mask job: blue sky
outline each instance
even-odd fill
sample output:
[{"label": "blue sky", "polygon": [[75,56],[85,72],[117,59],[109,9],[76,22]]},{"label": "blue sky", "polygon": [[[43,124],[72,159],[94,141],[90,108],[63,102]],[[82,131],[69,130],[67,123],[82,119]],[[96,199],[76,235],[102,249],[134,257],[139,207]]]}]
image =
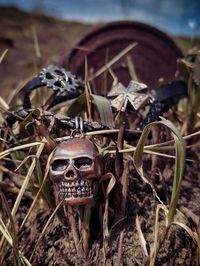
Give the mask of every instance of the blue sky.
[{"label": "blue sky", "polygon": [[191,26],[195,27],[196,34],[200,37],[200,0],[0,0],[0,5],[12,5],[24,10],[29,11],[33,10],[38,11],[67,20],[76,20],[88,22],[105,21],[128,19],[145,22],[155,26],[171,34],[190,35],[191,31]]}]

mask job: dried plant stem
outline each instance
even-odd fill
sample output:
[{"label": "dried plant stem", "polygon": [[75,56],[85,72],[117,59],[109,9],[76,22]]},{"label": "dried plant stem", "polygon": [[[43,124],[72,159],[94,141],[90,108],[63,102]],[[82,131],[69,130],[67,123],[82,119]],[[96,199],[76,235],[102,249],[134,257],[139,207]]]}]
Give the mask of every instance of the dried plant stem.
[{"label": "dried plant stem", "polygon": [[2,97],[0,97],[0,107],[1,105],[2,109],[7,110],[9,109],[9,106],[5,100],[4,101]]},{"label": "dried plant stem", "polygon": [[0,159],[1,159],[7,156],[12,152],[15,151],[20,150],[31,147],[44,144],[46,143],[45,139],[41,140],[43,141],[37,141],[32,143],[28,143],[26,144],[14,147],[1,152],[0,155]]},{"label": "dried plant stem", "polygon": [[127,161],[120,181],[122,185],[122,200],[121,205],[122,217],[120,218],[124,217],[126,208],[127,198],[129,182],[130,172],[130,161]]},{"label": "dried plant stem", "polygon": [[71,227],[73,238],[75,245],[77,253],[77,255],[81,257],[82,258],[86,257],[85,256],[84,252],[80,244],[80,238],[78,232],[76,221],[73,214],[73,209],[72,207],[68,205],[68,210],[64,209],[65,211],[65,215],[67,216]]},{"label": "dried plant stem", "polygon": [[63,202],[61,201],[57,206],[54,211],[49,218],[42,231],[39,238],[38,239],[36,243],[32,253],[29,260],[31,261],[38,245],[44,235],[45,232],[50,223],[58,210]]},{"label": "dried plant stem", "polygon": [[152,262],[150,259],[150,263],[149,266],[155,266],[155,264],[156,258],[163,244],[167,237],[167,235],[169,231],[171,225],[167,226],[166,226],[163,231],[160,237],[160,240],[157,241],[157,245],[153,258]]},{"label": "dried plant stem", "polygon": [[30,208],[29,208],[28,212],[25,217],[20,227],[19,231],[21,230],[29,216],[35,205],[41,192],[43,189],[43,188],[48,176],[49,164],[52,157],[52,152],[49,156],[48,161],[47,159],[47,164],[43,180],[41,185],[36,195],[37,196],[35,196]]},{"label": "dried plant stem", "polygon": [[109,183],[105,191],[103,184],[102,185],[102,190],[104,191],[105,199],[105,205],[103,217],[103,265],[106,265],[106,258],[108,247],[108,241],[110,233],[109,232],[108,222],[109,220],[109,194],[113,188],[116,182],[116,180],[112,173],[107,173],[102,177],[102,181],[103,180],[109,179]]},{"label": "dried plant stem", "polygon": [[[0,217],[0,231],[4,233],[3,234],[4,237],[7,241],[12,248],[13,246],[13,242],[12,238],[9,233],[6,226],[5,225],[1,219]],[[26,258],[26,257],[23,256],[21,251],[19,249],[19,254],[21,258],[24,262],[25,263],[27,264],[25,265],[32,266]]]},{"label": "dried plant stem", "polygon": [[[51,158],[52,158],[53,153],[51,152],[47,160],[46,168],[45,170],[44,177],[42,181],[41,185],[38,192],[37,193],[32,203],[30,208],[29,208],[28,212],[25,217],[21,225],[19,231],[22,228],[29,216],[34,207],[41,192],[45,184],[46,180],[48,176],[49,167]],[[31,165],[34,163],[35,166],[33,167],[36,167],[37,161],[39,158],[44,148],[47,141],[46,142],[43,140],[47,140],[46,137],[43,137],[42,140],[43,142],[39,148],[33,161]],[[54,123],[54,121],[53,119],[49,126],[49,129],[50,131]],[[43,143],[43,147],[42,145]]]},{"label": "dried plant stem", "polygon": [[167,236],[168,230],[169,230],[169,226],[165,226],[159,241],[158,236],[159,225],[158,222],[159,218],[159,214],[160,210],[164,210],[165,213],[165,209],[163,209],[163,205],[159,204],[157,207],[156,212],[155,223],[154,236],[154,240],[153,251],[152,249],[151,254],[149,260],[149,266],[153,266],[155,265],[155,261],[158,253],[161,247]]},{"label": "dried plant stem", "polygon": [[196,229],[195,227],[193,231],[191,228],[189,228],[186,224],[182,224],[184,223],[178,221],[174,221],[173,224],[177,225],[184,229],[190,236],[193,240],[196,245],[197,245],[197,249],[196,264],[198,266],[200,265],[200,239],[199,228],[199,224],[198,222]]},{"label": "dried plant stem", "polygon": [[91,121],[92,120],[91,105],[90,97],[91,91],[90,93],[90,88],[88,80],[88,68],[87,57],[85,57],[85,92],[87,105],[88,115],[88,121]]},{"label": "dried plant stem", "polygon": [[121,231],[119,240],[118,249],[118,255],[116,260],[114,264],[114,266],[120,266],[120,264],[122,253],[122,248],[124,233],[124,231]]},{"label": "dried plant stem", "polygon": [[148,257],[147,245],[144,235],[141,228],[141,224],[139,218],[138,214],[137,216],[136,214],[136,228],[138,235],[139,242],[142,248],[142,251],[145,257]]},{"label": "dried plant stem", "polygon": [[122,125],[121,127],[120,125],[120,129],[119,131],[117,141],[117,146],[115,160],[115,174],[117,179],[119,179],[123,172],[123,153],[119,153],[119,150],[123,149],[124,135],[124,125]]},{"label": "dried plant stem", "polygon": [[103,73],[108,69],[121,58],[125,55],[135,47],[137,46],[137,43],[135,42],[129,45],[116,56],[112,59],[105,65],[96,72],[93,76],[89,78],[89,82],[90,81],[101,75]]},{"label": "dried plant stem", "polygon": [[0,64],[1,64],[4,58],[8,51],[8,49],[5,49],[1,56],[0,57]]},{"label": "dried plant stem", "polygon": [[83,250],[86,256],[87,257],[89,253],[89,247],[90,231],[90,227],[89,225],[91,213],[91,209],[92,205],[90,204],[86,205],[88,206],[80,206],[80,210],[81,228],[81,238],[82,242]]},{"label": "dried plant stem", "polygon": [[105,208],[103,218],[103,265],[106,265],[106,260],[108,245],[109,232],[108,227],[108,206],[109,208],[108,199],[106,196]]},{"label": "dried plant stem", "polygon": [[[119,129],[110,129],[106,130],[99,130],[91,132],[86,132],[85,135],[88,136],[98,135],[105,134],[114,133],[118,133],[119,131]],[[165,142],[151,145],[143,146],[146,148],[150,148],[159,147],[164,145],[168,145],[169,144],[174,143],[174,140],[172,140]],[[200,135],[200,131],[198,131],[194,133],[183,137],[184,140],[186,140],[190,138],[195,136]],[[70,138],[70,136],[65,136],[67,137],[56,138],[55,141],[61,141],[66,140]],[[132,147],[132,150],[130,149],[126,149],[121,151],[122,152],[126,152],[126,150],[128,151],[127,152],[135,151],[135,147]],[[137,132],[139,131],[129,130],[125,130],[125,132]],[[114,151],[111,151],[111,153],[115,153],[115,149]]]},{"label": "dried plant stem", "polygon": [[36,161],[38,157],[39,158],[45,146],[45,143],[41,143],[36,153],[36,157],[34,158],[33,159],[23,184],[21,188],[17,198],[13,207],[12,212],[11,212],[13,217],[14,217],[16,213],[20,203],[23,195],[27,187],[34,170],[36,165]]},{"label": "dried plant stem", "polygon": [[33,37],[35,52],[36,56],[39,60],[41,58],[41,54],[39,44],[37,34],[36,29],[33,25],[32,30]]},{"label": "dried plant stem", "polygon": [[130,161],[127,161],[122,175],[120,179],[121,188],[120,195],[120,205],[118,209],[116,210],[115,219],[115,223],[119,220],[123,219],[125,215],[126,209],[127,198],[128,190],[129,181],[130,171]]},{"label": "dried plant stem", "polygon": [[[30,166],[27,174],[24,181],[22,186],[20,190],[16,200],[15,201],[14,206],[13,206],[11,214],[13,218],[14,218],[18,209],[19,205],[27,187],[34,170],[36,165],[36,161],[38,157],[39,158],[44,148],[45,144],[45,142],[41,143],[36,153],[36,156],[33,160]],[[2,246],[4,241],[4,237],[2,237],[0,244],[0,250]],[[9,226],[9,223],[8,224]]]},{"label": "dried plant stem", "polygon": [[128,54],[127,57],[127,62],[129,73],[130,75],[132,80],[138,81],[138,79],[135,69],[133,62],[130,56]]},{"label": "dried plant stem", "polygon": [[[166,146],[170,144],[174,143],[174,139],[172,140],[156,144],[145,146],[148,147],[155,147],[156,146],[157,147],[162,146]],[[194,133],[181,137],[185,140],[186,140],[196,136],[200,135],[200,131],[195,132]]]}]

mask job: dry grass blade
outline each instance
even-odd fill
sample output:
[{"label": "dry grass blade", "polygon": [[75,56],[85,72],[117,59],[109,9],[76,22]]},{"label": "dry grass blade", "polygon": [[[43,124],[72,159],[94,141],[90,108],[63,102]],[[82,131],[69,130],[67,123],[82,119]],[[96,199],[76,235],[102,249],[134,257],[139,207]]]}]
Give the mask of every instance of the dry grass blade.
[{"label": "dry grass blade", "polygon": [[78,256],[82,258],[84,258],[84,254],[85,256],[82,246],[81,247],[80,242],[81,244],[79,234],[78,232],[76,220],[73,214],[73,210],[72,206],[68,205],[66,211],[66,207],[64,207],[65,214],[66,218],[67,216],[71,227],[73,239],[74,241],[77,253]]},{"label": "dry grass blade", "polygon": [[138,234],[139,242],[142,248],[142,250],[145,256],[148,257],[148,253],[146,245],[147,244],[141,229],[141,227],[138,215],[136,217],[136,227]]},{"label": "dry grass blade", "polygon": [[36,243],[32,253],[29,260],[31,261],[36,250],[39,243],[44,235],[44,234],[46,230],[53,218],[56,213],[62,204],[63,202],[61,201],[57,206],[54,211],[49,218],[42,231],[39,238],[38,239]]},{"label": "dry grass blade", "polygon": [[114,266],[120,266],[120,264],[122,253],[122,248],[124,233],[124,232],[123,230],[120,234],[119,242],[118,247],[118,252],[116,261],[114,262]]},{"label": "dry grass blade", "polygon": [[39,141],[35,142],[21,145],[17,146],[13,148],[11,148],[1,152],[0,155],[0,159],[4,158],[5,157],[14,151],[16,151],[28,148],[39,145],[44,144],[47,142],[44,140],[41,141],[43,142]]},{"label": "dry grass blade", "polygon": [[30,80],[32,76],[29,77],[19,82],[15,88],[11,91],[10,90],[8,101],[9,105],[13,107],[14,106],[19,105],[16,103],[20,102],[21,103],[20,99],[21,97],[19,96],[23,95],[24,91],[24,89],[23,89],[25,85],[29,80],[30,82]]},{"label": "dry grass blade", "polygon": [[[10,235],[10,234],[3,221],[0,216],[0,232],[1,232],[3,236],[2,238],[7,240],[7,241],[12,248],[13,246],[13,241],[11,236]],[[20,258],[26,265],[31,266],[32,266],[30,262],[23,256],[20,250],[18,251],[19,253]]]},{"label": "dry grass blade", "polygon": [[11,230],[10,231],[12,239],[13,246],[14,260],[14,264],[20,266],[21,264],[21,260],[19,254],[19,252],[18,239],[16,230],[14,220],[11,214],[10,208],[6,199],[3,193],[0,193],[0,194],[2,201],[2,205],[5,210],[7,215],[9,218],[11,226]]},{"label": "dry grass blade", "polygon": [[8,230],[1,217],[0,218],[0,230],[3,236],[4,238],[5,236],[5,238],[8,242],[8,243],[12,245],[12,239],[10,234]]},{"label": "dry grass blade", "polygon": [[188,226],[180,222],[176,221],[172,222],[174,223],[171,223],[179,226],[183,228],[190,236],[197,245],[198,250],[197,255],[197,265],[200,265],[200,238],[197,232],[193,232]]},{"label": "dry grass blade", "polygon": [[80,223],[79,221],[80,227],[80,233],[82,246],[84,253],[86,256],[87,257],[89,253],[89,249],[90,231],[90,223],[91,211],[93,204],[93,202],[85,206],[79,206],[79,217]]},{"label": "dry grass blade", "polygon": [[[84,135],[89,136],[99,135],[104,134],[114,133],[118,133],[119,131],[119,129],[114,129],[110,130],[103,130],[88,132],[84,133]],[[67,140],[71,137],[69,136],[63,136],[65,137],[57,138],[54,140],[58,142],[62,141]],[[115,153],[116,151],[116,147],[115,150],[112,152]]]},{"label": "dry grass blade", "polygon": [[[85,93],[81,94],[77,99],[72,102],[67,111],[67,115],[70,117],[74,117],[87,110],[87,108],[91,108],[88,105],[89,102],[91,105],[92,99],[92,98],[91,94],[88,93],[87,97],[86,94],[87,89],[85,89]],[[90,115],[92,115],[91,112],[89,111],[87,112],[90,112]],[[85,88],[87,87],[86,85]]]},{"label": "dry grass blade", "polygon": [[124,169],[123,173],[120,179],[120,182],[122,186],[122,195],[120,207],[120,216],[116,218],[120,219],[124,217],[125,216],[127,200],[128,190],[130,174],[130,161],[127,161],[125,166]]},{"label": "dry grass blade", "polygon": [[[31,164],[27,174],[20,190],[18,194],[11,212],[12,216],[15,217],[17,211],[20,204],[22,198],[26,190],[29,183],[31,177],[36,165],[36,158],[33,158],[33,160]],[[40,141],[40,145],[37,151],[36,156],[38,159],[41,154],[44,148],[45,144],[44,140],[42,143]],[[2,247],[4,240],[2,237],[0,244],[0,248]],[[24,145],[20,145],[22,146],[26,146],[26,148],[28,144]],[[14,147],[13,149],[9,149],[12,150],[16,150]],[[17,146],[16,148],[18,148]]]},{"label": "dry grass blade", "polygon": [[114,186],[116,182],[116,180],[113,174],[109,173],[108,173],[103,177],[106,179],[110,179],[108,185],[106,189],[105,198],[105,208],[103,216],[103,248],[104,264],[105,266],[106,261],[106,257],[108,245],[109,232],[108,223],[108,218],[109,200],[109,195]]},{"label": "dry grass blade", "polygon": [[2,97],[0,97],[0,108],[4,110],[8,110],[9,109],[9,105],[6,103]]},{"label": "dry grass blade", "polygon": [[93,101],[92,99],[93,103],[95,109],[98,113],[100,117],[100,122],[103,124],[108,126],[112,128],[114,127],[113,113],[112,112],[111,106],[109,100],[104,97],[97,95],[92,94]]},{"label": "dry grass blade", "polygon": [[20,227],[20,231],[28,218],[35,205],[42,190],[47,179],[48,175],[50,161],[52,157],[53,153],[51,153],[48,158],[45,171],[43,180],[41,185],[40,186],[40,187],[28,211],[28,212],[25,217]]},{"label": "dry grass blade", "polygon": [[[155,265],[155,261],[156,259],[157,253],[160,247],[160,245],[158,237],[159,226],[158,224],[159,216],[159,212],[162,210],[164,210],[165,213],[166,211],[161,204],[159,204],[156,209],[155,223],[154,232],[154,242],[152,247],[151,247],[149,259],[149,266],[153,266]],[[167,232],[165,228],[164,230],[166,232]]]},{"label": "dry grass blade", "polygon": [[117,143],[115,159],[115,167],[114,165],[115,171],[115,176],[118,181],[121,176],[123,172],[124,167],[123,158],[123,154],[118,152],[119,150],[123,149],[124,141],[124,125],[121,125],[119,129],[119,132],[117,138]]},{"label": "dry grass blade", "polygon": [[85,57],[85,90],[86,100],[88,115],[88,119],[90,122],[92,118],[91,107],[91,92],[88,80],[88,68],[87,57]]},{"label": "dry grass blade", "polygon": [[192,221],[195,225],[198,229],[198,227],[200,222],[200,218],[199,215],[197,215],[194,213],[189,209],[183,206],[181,206],[180,209],[183,214],[188,218],[192,220]]},{"label": "dry grass blade", "polygon": [[112,59],[104,66],[97,71],[93,76],[89,78],[89,82],[90,81],[96,78],[106,71],[108,69],[115,63],[125,55],[129,52],[135,47],[137,46],[137,43],[135,42],[133,43],[128,46]]},{"label": "dry grass blade", "polygon": [[19,164],[15,169],[14,171],[17,172],[27,161],[28,160],[31,158],[34,158],[36,156],[34,155],[31,155],[27,156],[27,157],[23,159],[23,161],[19,163]]},{"label": "dry grass blade", "polygon": [[33,38],[35,51],[36,55],[36,56],[39,60],[41,58],[41,54],[39,44],[37,34],[36,29],[33,25],[32,30]]},{"label": "dry grass blade", "polygon": [[151,130],[153,126],[160,124],[165,126],[169,128],[172,132],[175,142],[176,155],[175,162],[175,172],[173,182],[173,188],[171,198],[171,200],[168,213],[168,224],[170,224],[173,220],[176,209],[177,204],[181,185],[185,162],[185,144],[183,139],[179,132],[172,122],[169,121],[163,118],[162,117],[162,121],[154,122],[147,125],[144,129],[137,145],[134,156],[134,164],[136,168],[137,171],[144,181],[150,185],[153,191],[160,203],[164,206],[164,205],[157,194],[151,182],[144,176],[143,169],[143,164],[142,159],[144,147],[144,145]]},{"label": "dry grass blade", "polygon": [[138,79],[135,69],[133,62],[130,56],[128,54],[127,57],[127,62],[129,73],[130,75],[132,80],[138,81]]},{"label": "dry grass blade", "polygon": [[36,157],[34,158],[33,159],[33,160],[31,164],[29,169],[22,186],[20,190],[17,198],[13,207],[12,211],[12,215],[15,216],[16,213],[22,198],[24,193],[27,188],[31,177],[35,168],[36,164],[36,158],[39,158],[45,146],[45,143],[40,143],[40,145],[36,153]]},{"label": "dry grass blade", "polygon": [[8,49],[5,49],[1,56],[0,57],[0,64],[1,64],[4,58],[8,51]]}]

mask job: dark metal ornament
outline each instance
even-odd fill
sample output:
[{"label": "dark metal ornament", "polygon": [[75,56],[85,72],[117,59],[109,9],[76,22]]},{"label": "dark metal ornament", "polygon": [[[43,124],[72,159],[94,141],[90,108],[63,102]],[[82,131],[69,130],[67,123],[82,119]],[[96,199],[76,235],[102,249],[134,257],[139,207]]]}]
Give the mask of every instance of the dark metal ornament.
[{"label": "dark metal ornament", "polygon": [[[75,46],[61,62],[62,67],[67,67],[79,77],[84,78],[85,68],[85,58],[87,55],[88,69],[91,69],[94,73],[106,64],[106,57],[108,62],[129,45],[137,41],[137,46],[131,51],[128,54],[132,62],[133,62],[138,79],[147,84],[150,90],[156,88],[158,85],[158,79],[163,78],[166,84],[173,81],[177,67],[176,63],[177,59],[183,56],[180,50],[171,38],[161,31],[153,27],[143,23],[128,21],[117,21],[92,28],[90,32],[83,36]],[[129,74],[127,59],[127,54],[112,66],[112,70],[119,79],[119,81],[126,86],[131,78]],[[103,77],[101,76],[94,80],[96,92],[102,94]],[[111,88],[113,80],[111,76],[108,74],[107,88]],[[75,47],[82,47],[85,49],[78,49]]]},{"label": "dark metal ornament", "polygon": [[75,76],[69,71],[67,71],[63,68],[59,68],[54,66],[50,66],[46,68],[43,68],[40,72],[39,76],[41,79],[42,83],[43,83],[48,87],[46,88],[50,88],[61,93],[65,92],[69,93],[73,93],[79,85],[78,81]]},{"label": "dark metal ornament", "polygon": [[30,109],[32,105],[31,103],[30,96],[33,91],[40,87],[46,87],[54,91],[55,91],[55,97],[54,97],[52,102],[49,106],[49,108],[54,106],[62,102],[78,97],[84,90],[84,86],[82,82],[76,78],[77,77],[70,72],[71,71],[67,71],[63,68],[61,68],[54,66],[50,66],[46,68],[44,68],[40,71],[39,75],[35,77],[26,84],[22,89],[24,93],[23,102],[23,108],[26,109]]},{"label": "dark metal ornament", "polygon": [[120,83],[119,83],[112,87],[111,91],[106,95],[109,97],[117,97],[112,100],[111,101],[111,106],[115,108],[117,111],[121,111],[125,112],[127,108],[129,102],[133,109],[137,111],[138,110],[146,104],[150,97],[148,94],[140,93],[146,91],[148,87],[144,84],[131,80],[127,88]]}]

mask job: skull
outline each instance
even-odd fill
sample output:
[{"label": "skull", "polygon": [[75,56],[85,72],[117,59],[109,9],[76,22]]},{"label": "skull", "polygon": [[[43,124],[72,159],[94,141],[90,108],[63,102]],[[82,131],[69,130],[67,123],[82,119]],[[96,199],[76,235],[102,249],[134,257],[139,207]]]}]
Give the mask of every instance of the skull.
[{"label": "skull", "polygon": [[102,172],[101,158],[97,148],[94,143],[87,139],[83,138],[73,138],[61,143],[55,148],[50,164],[50,178],[53,183],[55,195],[57,200],[63,199],[64,204],[75,205],[84,205],[89,203],[93,199],[95,187],[95,179],[96,181],[101,178]]}]

